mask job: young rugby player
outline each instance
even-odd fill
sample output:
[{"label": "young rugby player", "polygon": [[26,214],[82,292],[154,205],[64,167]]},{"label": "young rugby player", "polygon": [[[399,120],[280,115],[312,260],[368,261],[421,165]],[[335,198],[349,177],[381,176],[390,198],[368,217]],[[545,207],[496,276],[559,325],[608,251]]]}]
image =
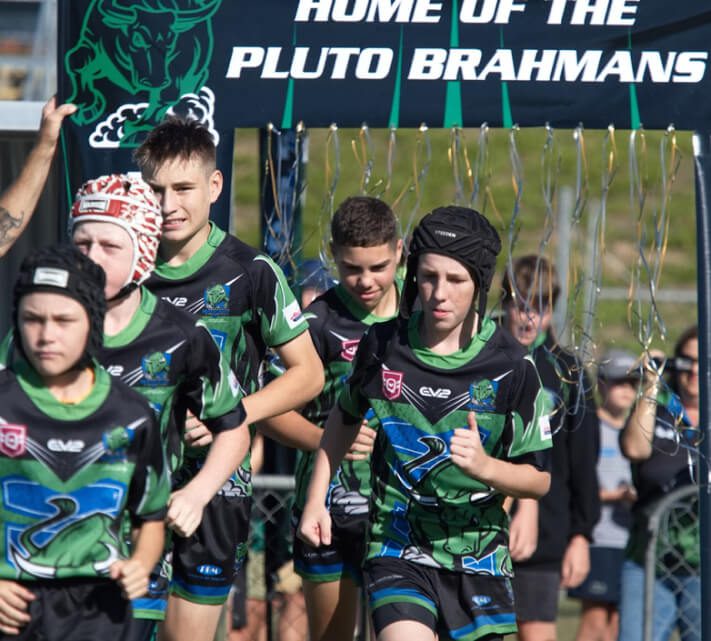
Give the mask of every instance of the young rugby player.
[{"label": "young rugby player", "polygon": [[[280,269],[269,258],[209,223],[210,206],[220,195],[224,178],[216,166],[215,146],[209,131],[198,123],[174,118],[165,121],[150,133],[135,155],[142,174],[160,199],[163,216],[163,233],[156,268],[147,285],[157,296],[201,318],[230,361],[233,370],[248,394],[243,401],[250,423],[303,406],[323,388],[323,370],[308,333],[308,327]],[[222,566],[220,559],[236,558],[240,564],[246,551],[251,487],[248,457],[234,478],[233,489],[225,495],[231,506],[205,514],[200,528],[187,543],[194,553],[174,564],[172,590],[165,625],[166,641],[212,641],[222,607],[229,593],[234,573],[221,573],[206,587],[203,574],[206,567]],[[258,370],[268,347],[273,347],[286,368],[285,374],[258,390]],[[191,417],[186,425],[188,430],[199,428],[199,420]],[[200,458],[186,460],[187,468],[199,468]],[[230,538],[219,533],[229,529]],[[239,528],[233,527],[236,519],[241,523]],[[234,536],[239,540],[235,551]]]},{"label": "young rugby player", "polygon": [[[437,638],[498,640],[515,629],[506,515],[503,505],[505,495],[538,498],[548,490],[547,453],[551,441],[542,389],[534,366],[519,344],[484,315],[487,295],[501,243],[497,233],[483,216],[468,208],[444,207],[424,217],[413,233],[399,318],[372,326],[359,344],[352,373],[328,419],[316,461],[298,535],[313,546],[331,544],[333,524],[325,503],[330,482],[369,408],[373,409],[378,426],[372,458],[372,492],[369,534],[364,571],[375,630],[379,641],[433,641]],[[422,311],[412,311],[417,298]]]},{"label": "young rugby player", "polygon": [[[233,431],[244,423],[245,413],[240,402],[242,392],[227,362],[205,325],[156,297],[141,285],[153,271],[160,239],[162,218],[159,202],[150,187],[136,174],[103,176],[85,183],[78,193],[71,212],[70,226],[73,242],[107,273],[107,311],[104,327],[104,344],[98,358],[111,374],[118,377],[146,397],[160,416],[162,439],[167,452],[170,471],[174,474],[181,468],[183,457],[183,429],[187,408],[214,433],[214,444],[206,458],[204,450],[189,450],[188,456],[205,458],[204,464],[194,477],[174,476],[173,485],[177,490],[172,497],[168,517],[169,524],[178,533],[171,547],[174,558],[182,558],[187,538],[197,526],[205,505],[212,501],[219,507],[224,504],[224,497],[215,495],[229,479],[248,451],[250,438],[247,428]],[[149,594],[133,603],[135,621],[130,640],[151,639],[156,620],[164,620],[168,593],[168,572],[163,562],[152,575]],[[232,572],[233,558],[224,558],[216,568],[225,573]],[[203,575],[208,587],[217,571]]]},{"label": "young rugby player", "polygon": [[[322,393],[305,407],[301,416],[292,411],[287,417],[293,422],[309,421],[322,427],[345,382],[362,335],[373,324],[393,318],[398,312],[399,294],[396,285],[396,274],[402,254],[402,242],[398,237],[398,223],[389,206],[379,199],[361,196],[349,198],[340,204],[331,221],[332,252],[338,272],[339,284],[315,300],[305,311],[314,344],[324,365],[326,382]],[[332,482],[328,495],[328,505],[334,524],[331,545],[315,548],[297,539],[294,543],[294,566],[303,581],[311,641],[337,641],[353,637],[362,578],[361,566],[363,560],[370,491],[370,461],[363,457],[343,462]],[[298,524],[305,502],[306,492],[314,461],[314,452],[305,452],[299,459],[296,474],[296,494],[294,506],[294,521]],[[365,425],[359,435],[365,449],[372,447],[373,431]]]},{"label": "young rugby player", "polygon": [[[0,372],[0,486],[0,515],[3,525],[0,579],[0,629],[8,638],[57,640],[122,639],[131,614],[128,600],[146,593],[149,574],[163,550],[165,509],[170,484],[155,415],[143,397],[112,378],[94,360],[101,347],[105,306],[103,270],[71,246],[43,249],[25,258],[14,290],[13,319],[17,356],[11,367]],[[129,547],[124,533],[131,526],[135,531],[135,544]]]}]

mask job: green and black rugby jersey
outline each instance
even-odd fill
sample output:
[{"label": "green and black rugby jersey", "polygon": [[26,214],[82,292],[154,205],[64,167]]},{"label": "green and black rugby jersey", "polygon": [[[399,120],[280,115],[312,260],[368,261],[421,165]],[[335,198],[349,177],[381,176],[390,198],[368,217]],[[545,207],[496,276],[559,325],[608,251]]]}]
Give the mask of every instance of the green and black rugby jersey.
[{"label": "green and black rugby jersey", "polygon": [[352,374],[339,397],[339,405],[346,414],[359,419],[371,407],[379,424],[372,460],[372,495],[367,558],[395,557],[446,570],[502,576],[512,575],[508,544],[508,516],[503,509],[504,495],[467,475],[451,462],[450,443],[455,428],[467,428],[468,411],[475,411],[482,444],[490,456],[517,463],[529,463],[541,469],[547,468],[551,436],[545,396],[532,360],[510,334],[498,328],[491,319],[485,319],[482,329],[465,349],[443,357],[422,346],[418,330],[421,313],[414,314],[409,321],[401,318],[372,326],[359,345]]},{"label": "green and black rugby jersey", "polygon": [[[119,334],[104,337],[104,345],[98,359],[111,375],[118,378],[146,397],[160,418],[161,433],[168,457],[171,472],[175,472],[182,461],[185,411],[189,409],[197,417],[214,433],[238,427],[245,421],[246,416],[241,400],[243,392],[225,357],[220,351],[204,323],[158,299],[147,288],[142,288],[140,305],[129,323]],[[203,456],[203,450],[188,450],[188,456]]]},{"label": "green and black rugby jersey", "polygon": [[[359,342],[365,332],[372,324],[389,320],[369,313],[354,301],[342,285],[337,285],[313,301],[304,313],[314,345],[324,366],[325,384],[321,393],[304,407],[303,416],[316,425],[323,426],[350,372]],[[331,512],[354,516],[367,514],[370,491],[370,460],[358,461],[343,461],[329,488],[328,503]],[[299,513],[303,508],[315,457],[314,452],[301,452],[297,463],[295,509]]]},{"label": "green and black rugby jersey", "polygon": [[13,368],[0,371],[0,523],[0,579],[28,580],[106,577],[113,562],[130,554],[123,534],[129,521],[135,526],[143,521],[164,519],[170,484],[155,414],[142,396],[109,376],[99,365],[95,367],[95,383],[89,396],[74,404],[63,404],[50,394],[35,371],[24,361],[17,361]]},{"label": "green and black rugby jersey", "polygon": [[207,242],[183,265],[173,267],[158,259],[155,270],[146,285],[151,291],[174,306],[201,318],[224,353],[229,356],[231,366],[241,384],[251,393],[257,390],[259,368],[265,357],[267,348],[281,345],[290,341],[309,328],[280,268],[268,257],[210,223],[211,227]]},{"label": "green and black rugby jersey", "polygon": [[[200,318],[209,329],[222,352],[227,355],[235,375],[248,394],[258,390],[260,367],[265,358],[268,347],[277,347],[290,341],[308,329],[299,305],[290,289],[280,268],[268,257],[210,223],[210,232],[206,243],[184,264],[173,267],[158,259],[155,270],[146,284],[149,289],[172,305]],[[251,495],[251,463],[248,454],[233,481],[237,484],[233,490],[239,494]]]}]

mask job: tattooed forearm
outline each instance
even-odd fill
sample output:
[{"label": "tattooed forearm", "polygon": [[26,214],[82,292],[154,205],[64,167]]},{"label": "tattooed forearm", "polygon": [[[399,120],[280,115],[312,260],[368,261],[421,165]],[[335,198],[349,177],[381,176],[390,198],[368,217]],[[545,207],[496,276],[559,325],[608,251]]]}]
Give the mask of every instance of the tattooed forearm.
[{"label": "tattooed forearm", "polygon": [[20,212],[18,216],[14,216],[5,208],[0,205],[0,246],[4,246],[14,241],[17,235],[12,231],[20,228],[24,219],[24,212]]}]

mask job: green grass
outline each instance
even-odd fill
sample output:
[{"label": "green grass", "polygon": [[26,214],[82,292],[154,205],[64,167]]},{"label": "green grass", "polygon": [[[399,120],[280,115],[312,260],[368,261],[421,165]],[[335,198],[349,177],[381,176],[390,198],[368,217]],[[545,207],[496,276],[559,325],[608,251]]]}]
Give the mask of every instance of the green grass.
[{"label": "green grass", "polygon": [[[574,226],[569,246],[571,259],[570,283],[572,291],[588,277],[585,258],[592,235],[589,225],[599,219],[603,206],[606,213],[604,242],[595,253],[602,272],[603,297],[595,309],[593,327],[595,343],[602,347],[615,343],[639,351],[641,334],[635,321],[629,327],[627,302],[604,300],[605,287],[629,287],[638,264],[641,247],[646,258],[654,263],[655,218],[663,208],[662,143],[670,139],[657,131],[637,135],[636,149],[631,155],[629,131],[616,131],[612,140],[605,131],[583,131],[585,180],[577,181],[578,149],[571,130],[554,131],[549,139],[545,128],[516,131],[489,130],[488,145],[479,150],[479,130],[462,130],[456,138],[450,131],[432,129],[424,135],[416,130],[397,130],[393,146],[387,130],[338,129],[336,134],[322,129],[310,131],[303,212],[303,247],[298,248],[303,256],[317,255],[334,206],[349,195],[363,193],[379,197],[392,204],[404,227],[436,206],[452,203],[471,204],[485,213],[499,229],[504,243],[499,272],[503,270],[508,256],[541,251],[554,259],[560,241],[556,221],[551,216],[557,211],[560,195],[565,188],[586,196],[578,225]],[[665,290],[694,289],[696,284],[696,235],[691,135],[687,132],[677,132],[679,167],[666,205],[670,222],[659,287]],[[252,244],[259,244],[259,171],[257,130],[239,130],[236,135],[233,195],[236,233]],[[696,317],[696,309],[679,311],[679,305],[659,305],[671,340]],[[636,160],[644,187],[643,207],[630,193],[630,155]],[[515,198],[512,152],[520,159],[519,200]],[[654,328],[653,345],[669,349],[669,342],[662,341],[660,328]],[[468,175],[468,168],[477,176],[480,189],[472,204],[474,177]],[[553,220],[551,239],[543,243],[544,227]],[[650,276],[643,270],[638,277],[642,288],[647,288]],[[603,196],[603,177],[613,175],[607,195]],[[669,175],[670,158],[668,141],[664,157]],[[476,164],[481,150],[486,151],[486,162]],[[551,204],[547,205],[543,193],[546,182]],[[373,167],[368,181],[365,177],[367,166]],[[423,170],[430,147],[428,171]],[[389,154],[393,172],[387,173]]]}]

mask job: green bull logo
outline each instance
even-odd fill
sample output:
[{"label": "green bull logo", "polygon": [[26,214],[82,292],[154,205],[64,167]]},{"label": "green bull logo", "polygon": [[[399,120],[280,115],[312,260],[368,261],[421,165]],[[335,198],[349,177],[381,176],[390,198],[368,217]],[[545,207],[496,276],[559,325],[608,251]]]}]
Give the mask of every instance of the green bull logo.
[{"label": "green bull logo", "polygon": [[169,384],[169,377],[168,379],[171,358],[170,354],[162,352],[156,352],[142,358],[141,365],[143,373],[142,383],[152,386]]},{"label": "green bull logo", "polygon": [[498,381],[492,381],[488,379],[483,379],[470,385],[470,409],[474,411],[494,411],[496,406],[496,397],[498,389]]},{"label": "green bull logo", "polygon": [[203,300],[204,304],[203,313],[212,316],[220,316],[229,314],[229,303],[230,287],[227,285],[217,284],[210,287],[205,290]]},{"label": "green bull logo", "polygon": [[214,94],[206,85],[214,44],[212,21],[224,0],[93,0],[87,9],[78,42],[67,53],[64,63],[72,90],[68,100],[79,107],[72,119],[79,125],[89,125],[100,120],[89,139],[91,147],[137,147],[147,133],[167,114],[181,112],[199,119],[213,130]]}]

